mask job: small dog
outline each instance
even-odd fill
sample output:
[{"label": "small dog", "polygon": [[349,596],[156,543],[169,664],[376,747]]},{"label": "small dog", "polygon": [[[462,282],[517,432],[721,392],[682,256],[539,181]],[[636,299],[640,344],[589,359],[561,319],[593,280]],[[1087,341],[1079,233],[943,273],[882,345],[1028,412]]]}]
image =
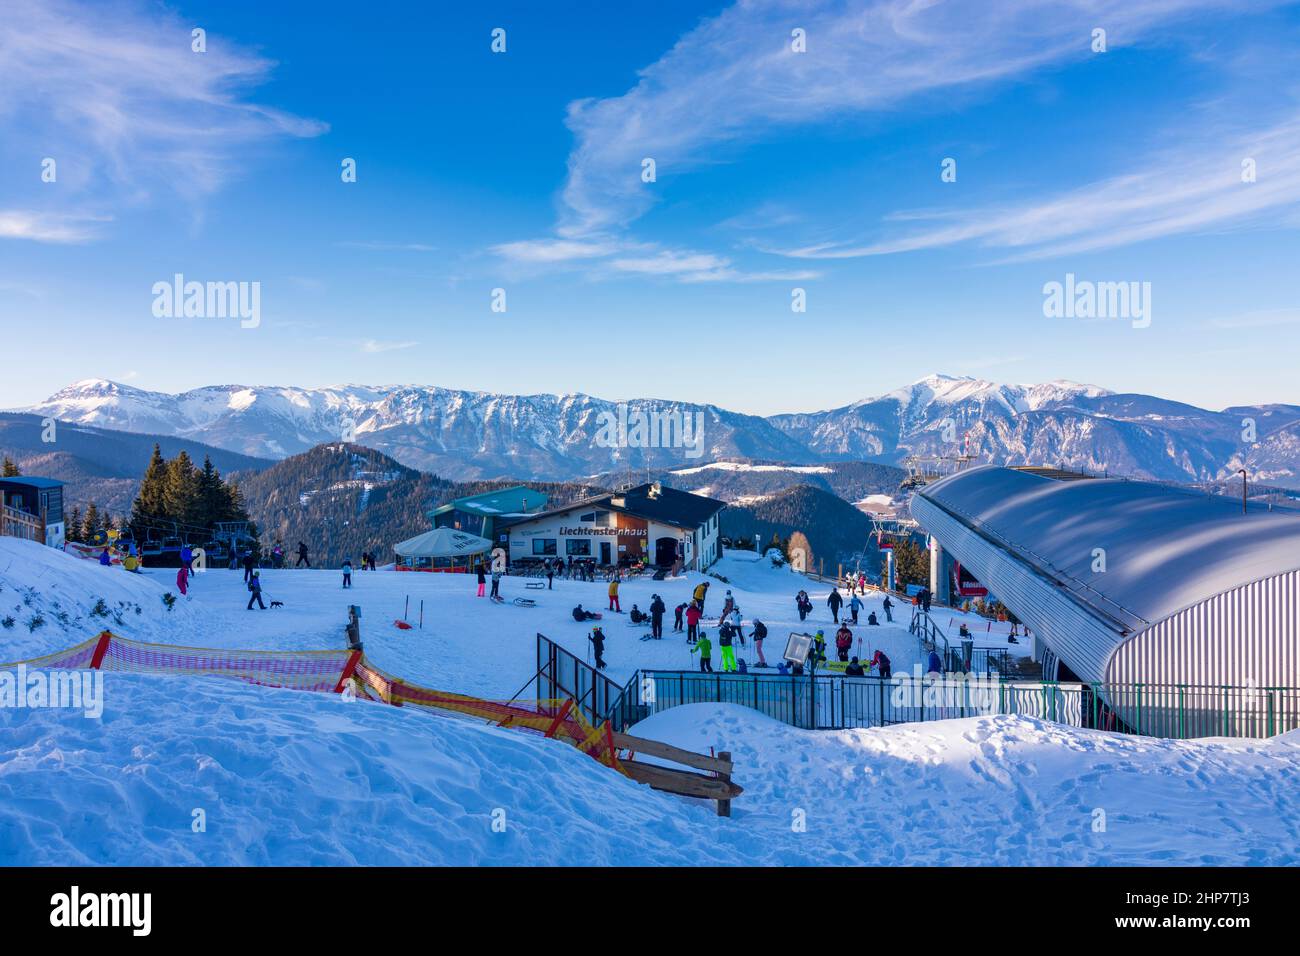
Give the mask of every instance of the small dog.
[{"label": "small dog", "polygon": [[269,605],[271,609],[284,606],[284,603],[282,601],[272,600]]}]

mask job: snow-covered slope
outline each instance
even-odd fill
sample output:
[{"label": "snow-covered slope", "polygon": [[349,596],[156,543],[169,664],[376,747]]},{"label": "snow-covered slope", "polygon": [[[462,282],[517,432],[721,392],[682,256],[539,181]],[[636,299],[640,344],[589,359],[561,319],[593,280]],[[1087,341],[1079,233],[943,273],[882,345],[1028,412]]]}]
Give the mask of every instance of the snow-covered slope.
[{"label": "snow-covered slope", "polygon": [[[632,731],[698,750],[731,750],[744,792],[725,821],[708,804],[659,794],[632,783],[559,742],[416,710],[224,680],[106,673],[102,719],[86,718],[80,710],[0,708],[0,859],[9,864],[798,865],[865,864],[1296,864],[1300,839],[1292,795],[1300,781],[1300,734],[1270,742],[1153,740],[1080,731],[1023,718],[981,718],[838,733],[799,731],[736,705],[697,705],[665,710]],[[172,573],[127,574],[15,539],[0,539],[0,599],[49,616],[71,607],[70,619],[0,632],[0,661],[67,647],[103,626],[87,616],[98,596],[130,609],[113,629],[134,638],[188,645],[293,649],[339,647],[346,605],[360,603],[367,654],[384,669],[427,685],[487,697],[508,698],[532,675],[538,629],[582,657],[588,629],[567,616],[574,603],[602,607],[605,583],[556,582],[554,591],[524,591],[521,579],[506,578],[503,592],[537,598],[538,608],[499,607],[475,596],[471,577],[361,572],[348,591],[334,570],[265,572],[267,596],[285,601],[283,609],[249,612],[240,574],[223,570],[197,575],[192,595],[167,612],[160,601]],[[730,553],[718,564],[708,607],[715,612],[729,587],[749,619],[761,613],[771,628],[769,657],[798,624],[790,598],[806,579],[750,554]],[[637,667],[690,668],[694,663],[680,634],[649,642],[621,616],[605,615],[611,678],[626,680]],[[857,629],[905,670],[915,653],[915,639],[901,626]],[[624,607],[659,592],[671,608],[701,578],[626,583]],[[396,630],[409,594],[412,608],[425,601],[425,629]],[[824,588],[809,588],[816,605],[809,626],[829,628]],[[207,829],[194,832],[195,810],[202,811]]]}]

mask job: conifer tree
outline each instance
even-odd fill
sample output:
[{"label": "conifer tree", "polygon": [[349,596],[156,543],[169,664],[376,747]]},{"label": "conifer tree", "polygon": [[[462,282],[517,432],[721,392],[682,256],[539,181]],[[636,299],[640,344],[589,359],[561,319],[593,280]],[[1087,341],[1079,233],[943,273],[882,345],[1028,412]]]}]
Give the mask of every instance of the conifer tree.
[{"label": "conifer tree", "polygon": [[21,471],[15,462],[7,455],[3,458],[3,464],[0,468],[0,477],[17,477],[21,475]]}]

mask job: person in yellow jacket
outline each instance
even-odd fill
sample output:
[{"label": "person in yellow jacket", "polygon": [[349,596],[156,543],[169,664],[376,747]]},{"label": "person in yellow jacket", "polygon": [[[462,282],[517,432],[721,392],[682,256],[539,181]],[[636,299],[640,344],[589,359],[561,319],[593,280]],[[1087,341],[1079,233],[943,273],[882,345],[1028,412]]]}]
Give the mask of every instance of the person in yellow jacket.
[{"label": "person in yellow jacket", "polygon": [[610,582],[608,590],[609,602],[609,610],[616,612],[621,613],[621,608],[619,604],[619,580],[616,575]]},{"label": "person in yellow jacket", "polygon": [[707,592],[709,586],[709,582],[702,582],[694,589],[693,598],[698,604],[702,616],[703,614]]}]

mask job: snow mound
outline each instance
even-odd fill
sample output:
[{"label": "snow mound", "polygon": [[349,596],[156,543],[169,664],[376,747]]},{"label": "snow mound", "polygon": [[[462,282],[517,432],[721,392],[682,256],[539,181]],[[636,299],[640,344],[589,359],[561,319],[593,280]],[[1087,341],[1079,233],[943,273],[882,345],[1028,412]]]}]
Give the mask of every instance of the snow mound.
[{"label": "snow mound", "polygon": [[[107,567],[33,542],[0,536],[0,662],[10,662],[33,657],[79,644],[105,628],[127,637],[155,640],[162,626],[181,629],[194,625],[197,615],[190,603],[180,597],[173,580],[158,573],[151,575],[130,573],[118,566]],[[175,608],[168,612],[162,598],[169,591],[178,598]]]},{"label": "snow mound", "polygon": [[[660,794],[629,780],[562,743],[466,721],[323,694],[267,689],[220,679],[182,679],[106,673],[103,719],[87,719],[78,711],[6,709],[0,718],[0,859],[11,865],[689,865],[742,863],[740,854],[719,844],[713,804]],[[202,811],[207,829],[194,833],[195,810]],[[494,830],[494,820],[504,820],[504,833]]]},{"label": "snow mound", "polygon": [[[837,732],[799,730],[737,705],[697,704],[665,710],[636,725],[630,732],[691,749],[731,750],[744,796],[734,803],[735,818],[752,838],[753,864],[890,865],[1296,865],[1300,852],[1294,833],[1293,792],[1300,779],[1300,731],[1269,741],[1226,740],[1176,741],[1079,730],[1026,717],[996,716]],[[791,832],[801,817],[807,831]]]}]

